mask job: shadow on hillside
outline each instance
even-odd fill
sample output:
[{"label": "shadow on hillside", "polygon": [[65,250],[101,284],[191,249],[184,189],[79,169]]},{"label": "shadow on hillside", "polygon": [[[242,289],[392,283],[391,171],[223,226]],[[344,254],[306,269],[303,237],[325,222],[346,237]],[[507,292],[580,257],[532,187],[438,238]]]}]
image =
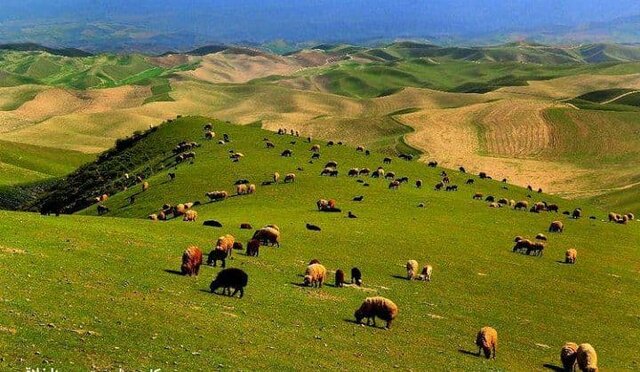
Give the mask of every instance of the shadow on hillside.
[{"label": "shadow on hillside", "polygon": [[296,286],[302,288],[311,288],[306,286],[303,283],[295,282],[290,282],[291,285]]},{"label": "shadow on hillside", "polygon": [[397,279],[408,280],[406,276],[398,275],[392,275],[392,277]]},{"label": "shadow on hillside", "polygon": [[550,370],[560,372],[566,371],[563,368],[555,365],[549,364],[544,364],[543,367]]},{"label": "shadow on hillside", "polygon": [[357,325],[361,325],[369,328],[373,328],[377,329],[386,330],[385,326],[386,322],[382,320],[378,320],[376,323],[376,326],[366,324],[366,318],[362,323],[358,323],[355,319],[350,318],[348,319],[343,319],[343,321],[349,323]]},{"label": "shadow on hillside", "polygon": [[165,269],[164,271],[171,274],[183,276],[182,272],[177,270],[171,269]]},{"label": "shadow on hillside", "polygon": [[478,357],[478,353],[473,351],[470,351],[462,349],[458,349],[458,352],[465,355],[469,355],[471,356]]}]

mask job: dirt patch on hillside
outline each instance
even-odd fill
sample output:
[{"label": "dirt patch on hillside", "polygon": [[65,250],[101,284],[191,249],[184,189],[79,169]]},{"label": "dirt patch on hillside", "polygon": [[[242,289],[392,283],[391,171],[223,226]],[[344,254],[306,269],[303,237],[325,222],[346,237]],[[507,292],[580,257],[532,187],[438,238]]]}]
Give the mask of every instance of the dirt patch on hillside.
[{"label": "dirt patch on hillside", "polygon": [[304,67],[292,59],[279,56],[272,56],[223,53],[217,53],[204,56],[201,61],[200,66],[196,70],[179,73],[181,74],[212,83],[244,83],[259,78],[275,75],[290,75]]}]

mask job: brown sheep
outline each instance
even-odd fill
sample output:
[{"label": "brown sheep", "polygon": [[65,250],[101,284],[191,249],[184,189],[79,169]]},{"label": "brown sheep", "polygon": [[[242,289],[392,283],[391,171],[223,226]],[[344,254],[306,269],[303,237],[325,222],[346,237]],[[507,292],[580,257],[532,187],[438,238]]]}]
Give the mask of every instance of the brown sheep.
[{"label": "brown sheep", "polygon": [[397,180],[395,180],[390,182],[388,188],[391,189],[397,190],[400,185],[400,182]]},{"label": "brown sheep", "polygon": [[252,224],[246,223],[241,223],[240,225],[240,229],[244,229],[251,230],[254,228],[250,225]]},{"label": "brown sheep", "polygon": [[432,274],[433,268],[432,266],[427,264],[427,265],[424,266],[420,275],[420,280],[427,281],[431,281]]},{"label": "brown sheep", "polygon": [[522,200],[524,201],[519,201],[515,204],[514,208],[515,210],[519,210],[522,209],[526,211],[528,209],[529,205],[528,201],[526,201]]},{"label": "brown sheep", "polygon": [[576,360],[577,354],[576,354],[578,346],[576,343],[568,342],[563,345],[560,352],[560,356],[561,362],[565,371],[573,371]]},{"label": "brown sheep", "polygon": [[314,145],[310,148],[310,152],[311,151],[315,153],[319,152],[320,150],[320,145],[316,144]]},{"label": "brown sheep", "polygon": [[542,233],[538,233],[535,238],[535,239],[540,240],[547,241],[547,237],[543,234]]},{"label": "brown sheep", "polygon": [[247,194],[251,194],[255,193],[256,189],[256,185],[254,184],[249,184],[247,188]]},{"label": "brown sheep", "polygon": [[396,304],[387,298],[378,296],[374,297],[369,297],[365,299],[360,308],[355,311],[354,315],[356,322],[360,324],[363,319],[367,317],[367,325],[373,324],[373,326],[376,326],[375,318],[377,317],[385,321],[387,329],[391,328],[392,322],[398,315],[399,310]]},{"label": "brown sheep", "polygon": [[318,210],[322,210],[328,208],[328,200],[322,199],[318,199],[316,203]]},{"label": "brown sheep", "polygon": [[205,193],[205,197],[206,196],[212,201],[218,201],[226,199],[228,197],[228,193],[225,191],[212,191],[214,192],[209,192]]},{"label": "brown sheep", "polygon": [[476,193],[475,195],[474,193],[473,199],[476,200],[482,200],[484,196],[483,195],[482,193]]},{"label": "brown sheep", "polygon": [[579,368],[582,372],[598,372],[597,359],[597,354],[595,350],[591,345],[587,343],[579,344],[576,354],[576,358],[577,364]]},{"label": "brown sheep", "polygon": [[418,274],[418,270],[419,266],[417,261],[415,260],[410,260],[406,262],[407,280],[411,280],[415,278]]},{"label": "brown sheep", "polygon": [[493,203],[489,203],[488,206],[491,208],[501,208],[502,206],[503,205],[495,202],[491,202]]},{"label": "brown sheep", "polygon": [[148,190],[150,186],[148,182],[146,180],[144,183],[143,181],[142,187],[142,191],[144,192]]},{"label": "brown sheep", "polygon": [[482,351],[487,359],[491,358],[493,352],[493,359],[497,358],[496,357],[496,352],[498,341],[498,335],[496,330],[491,327],[486,326],[481,328],[476,337],[476,345],[479,347],[478,354],[479,357]]},{"label": "brown sheep", "polygon": [[559,233],[563,232],[564,228],[564,224],[560,221],[554,221],[550,224],[549,228],[549,232],[559,232]]},{"label": "brown sheep", "polygon": [[635,215],[632,213],[627,213],[626,216],[627,216],[629,221],[631,221],[635,220]]},{"label": "brown sheep", "polygon": [[308,264],[308,266],[315,264],[319,264],[321,263],[320,260],[313,258],[315,259],[310,260]]},{"label": "brown sheep", "polygon": [[252,239],[247,243],[247,247],[246,254],[248,256],[256,257],[259,255],[260,241],[256,239]]},{"label": "brown sheep", "polygon": [[280,174],[278,172],[274,172],[273,177],[273,179],[274,183],[278,183],[278,182],[280,178]]},{"label": "brown sheep", "polygon": [[235,241],[235,237],[229,234],[226,234],[226,235],[219,237],[216,243],[215,249],[223,250],[223,251],[227,252],[228,256],[231,256],[233,249],[233,248]]},{"label": "brown sheep", "polygon": [[188,222],[195,222],[197,219],[198,215],[197,211],[193,210],[187,210],[184,215],[183,220],[183,221]]},{"label": "brown sheep", "polygon": [[327,271],[325,267],[321,264],[317,263],[308,266],[305,272],[304,281],[305,286],[317,287],[321,287],[326,279]]},{"label": "brown sheep", "polygon": [[343,287],[345,283],[345,274],[343,270],[339,269],[338,269],[335,274],[335,287]]},{"label": "brown sheep", "polygon": [[258,240],[264,245],[270,244],[271,245],[275,245],[280,248],[280,231],[272,227],[263,227],[262,229],[256,230],[252,238]]},{"label": "brown sheep", "polygon": [[292,182],[294,182],[296,177],[297,176],[293,173],[289,173],[285,175],[284,181],[285,183]]},{"label": "brown sheep", "polygon": [[608,214],[608,218],[609,222],[618,222],[621,218],[622,217],[618,214],[613,212],[611,212]]},{"label": "brown sheep", "polygon": [[617,222],[617,223],[622,224],[627,224],[629,219],[627,215],[623,215]]},{"label": "brown sheep", "polygon": [[558,213],[559,209],[559,206],[556,204],[548,204],[546,209],[550,212],[552,211]]},{"label": "brown sheep", "polygon": [[335,199],[330,199],[328,202],[328,207],[329,209],[333,209],[337,207],[336,206],[337,203]]},{"label": "brown sheep", "polygon": [[158,215],[156,214],[150,214],[148,217],[148,219],[155,221],[159,220],[158,219]]},{"label": "brown sheep", "polygon": [[202,264],[202,251],[196,246],[189,246],[184,252],[182,258],[181,272],[183,275],[194,276],[192,275],[198,276],[200,267]]},{"label": "brown sheep", "polygon": [[581,218],[582,216],[582,212],[581,208],[576,208],[572,213],[572,218],[577,219]]},{"label": "brown sheep", "polygon": [[575,263],[577,259],[577,250],[573,248],[569,249],[568,249],[565,254],[565,263],[570,264],[575,264]]}]

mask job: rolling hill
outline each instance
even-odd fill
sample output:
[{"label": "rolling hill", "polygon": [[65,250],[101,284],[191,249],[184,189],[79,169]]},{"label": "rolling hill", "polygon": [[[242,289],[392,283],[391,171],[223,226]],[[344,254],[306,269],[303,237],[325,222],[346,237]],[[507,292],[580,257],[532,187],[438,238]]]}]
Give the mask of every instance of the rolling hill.
[{"label": "rolling hill", "polygon": [[[7,265],[0,279],[3,289],[0,317],[0,342],[3,346],[2,368],[15,369],[30,365],[101,369],[175,368],[266,369],[346,368],[355,369],[443,366],[451,369],[528,371],[559,367],[558,350],[565,341],[589,342],[597,348],[602,370],[633,370],[640,364],[640,359],[627,348],[639,341],[628,325],[637,318],[638,276],[636,261],[640,226],[636,221],[625,225],[602,222],[607,213],[590,204],[581,204],[586,218],[575,220],[551,212],[534,213],[487,207],[487,203],[470,198],[476,192],[514,199],[526,199],[527,190],[447,169],[459,192],[433,191],[443,169],[395,158],[384,168],[410,180],[397,190],[389,190],[384,179],[361,178],[369,187],[345,174],[350,167],[378,167],[385,155],[374,151],[369,157],[349,146],[320,144],[321,159],[310,165],[310,145],[302,137],[282,136],[250,126],[239,126],[201,117],[187,117],[166,123],[139,140],[103,157],[151,155],[131,172],[148,169],[149,191],[141,192],[139,183],[113,195],[104,203],[111,211],[99,218],[94,205],[75,215],[58,217],[0,211],[1,258]],[[257,227],[275,223],[283,231],[281,248],[262,247],[257,259],[236,250],[227,265],[245,270],[250,278],[244,299],[209,294],[209,284],[220,268],[203,267],[199,277],[176,276],[183,250],[193,243],[208,251],[219,234],[231,233],[244,243],[253,232],[239,229],[240,222]],[[334,288],[332,276],[321,290],[301,287],[301,275],[310,259],[317,258],[331,271],[357,266],[363,271],[364,287]],[[360,326],[353,323],[353,313],[366,296],[385,295],[397,303],[401,311],[391,330]],[[542,257],[512,253],[514,235],[533,237],[557,218],[565,222],[565,233],[551,234]],[[164,204],[200,200],[198,222],[143,220]],[[494,325],[501,339],[495,362],[475,357],[474,334],[483,325]],[[241,177],[259,185],[256,193],[209,204],[203,194],[209,190],[234,190],[233,182]],[[175,139],[201,141],[194,163],[173,166],[173,156],[165,159],[161,152],[171,153]],[[433,282],[406,281],[404,265],[409,258],[434,265]],[[314,204],[318,198],[335,198],[343,213],[320,213]],[[274,171],[298,174],[295,182],[260,186]],[[535,194],[531,201],[544,199],[570,211],[576,203],[544,194]],[[327,160],[338,161],[339,177],[323,177],[318,174]],[[564,251],[576,246],[579,253],[577,265],[563,265]],[[213,122],[216,140],[205,142],[202,129],[205,122]],[[201,225],[203,220],[216,219],[225,227],[216,229]],[[230,161],[230,150],[245,154],[239,162]],[[322,232],[306,231],[306,222],[321,226]],[[279,156],[285,147],[294,150],[290,159]],[[225,132],[231,141],[221,146],[217,140]],[[122,169],[112,168],[114,177],[122,181]],[[276,147],[267,150],[264,139],[272,140]],[[413,186],[418,177],[424,181],[423,189]],[[351,201],[355,195],[363,195],[363,202]],[[346,211],[352,211],[358,218],[346,218]],[[475,185],[464,184],[469,177],[475,179]],[[174,182],[166,174],[176,172]]]}]

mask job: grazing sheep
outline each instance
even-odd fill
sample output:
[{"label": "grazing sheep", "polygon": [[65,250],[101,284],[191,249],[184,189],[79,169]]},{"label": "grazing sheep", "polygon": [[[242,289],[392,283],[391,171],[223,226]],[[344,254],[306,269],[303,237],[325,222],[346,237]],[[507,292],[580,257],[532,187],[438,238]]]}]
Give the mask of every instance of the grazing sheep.
[{"label": "grazing sheep", "polygon": [[524,239],[520,236],[516,236],[514,239],[514,243],[515,241],[516,243]]},{"label": "grazing sheep", "polygon": [[228,193],[225,191],[212,191],[214,192],[209,192],[205,193],[205,196],[209,198],[212,201],[218,201],[226,199],[228,197]]},{"label": "grazing sheep", "polygon": [[322,264],[316,263],[308,266],[305,272],[304,279],[304,285],[314,287],[321,287],[326,279],[327,271],[325,267]]},{"label": "grazing sheep", "polygon": [[256,257],[259,255],[260,241],[256,239],[252,239],[247,243],[247,247],[246,254],[248,256]]},{"label": "grazing sheep", "polygon": [[358,176],[360,170],[357,168],[351,168],[348,172],[347,176],[348,175],[350,177]]},{"label": "grazing sheep", "polygon": [[573,248],[569,249],[568,249],[565,254],[565,263],[570,264],[575,264],[575,263],[577,259],[577,250]]},{"label": "grazing sheep", "polygon": [[265,142],[266,149],[267,148],[275,148],[275,144],[272,142],[270,141],[269,141]]},{"label": "grazing sheep", "polygon": [[308,264],[308,266],[315,264],[319,264],[321,263],[317,258],[316,260],[315,258],[311,260]]},{"label": "grazing sheep", "polygon": [[359,172],[359,176],[368,176],[370,173],[371,172],[369,168],[362,168]]},{"label": "grazing sheep", "polygon": [[630,212],[631,213],[627,213],[626,216],[627,216],[629,221],[631,221],[635,220],[635,216],[634,214]]},{"label": "grazing sheep", "polygon": [[516,237],[515,241],[516,243],[512,250],[513,252],[520,251],[527,249],[527,251],[531,247],[533,246],[533,242],[528,239],[524,239],[520,237]]},{"label": "grazing sheep", "polygon": [[431,281],[432,274],[433,268],[432,266],[427,264],[423,268],[419,278],[424,281]]},{"label": "grazing sheep", "polygon": [[391,189],[397,190],[400,185],[400,182],[396,180],[390,182],[388,188]]},{"label": "grazing sheep", "polygon": [[359,268],[355,267],[354,266],[351,270],[351,281],[352,285],[354,283],[359,286],[362,286],[363,282],[362,281],[362,274]]},{"label": "grazing sheep", "polygon": [[281,235],[279,229],[270,226],[266,226],[256,231],[251,239],[255,239],[259,241],[264,245],[275,245],[280,248],[280,243]]},{"label": "grazing sheep", "polygon": [[226,267],[226,260],[229,255],[229,252],[219,247],[216,247],[212,250],[211,250],[208,256],[207,261],[207,265],[213,266],[216,267],[217,265],[217,261],[221,261],[221,267],[224,268]]},{"label": "grazing sheep", "polygon": [[216,243],[215,249],[220,249],[226,251],[229,256],[231,256],[233,249],[234,244],[235,242],[235,238],[233,235],[227,234],[219,237]]},{"label": "grazing sheep", "polygon": [[560,221],[554,221],[550,224],[549,228],[549,232],[559,232],[559,233],[563,232],[564,228],[564,224]]},{"label": "grazing sheep", "polygon": [[418,180],[417,179],[415,183],[416,187],[417,188],[421,188],[423,184],[423,181],[419,179]]},{"label": "grazing sheep", "polygon": [[[211,292],[214,293],[219,288],[223,287],[223,294],[228,293],[229,296],[233,297],[238,292],[240,292],[240,298],[242,298],[244,294],[244,289],[248,283],[248,275],[243,270],[236,268],[228,268],[219,272],[214,281],[210,285]],[[231,293],[231,289],[235,289],[233,293]]]},{"label": "grazing sheep", "polygon": [[252,224],[246,223],[241,223],[240,225],[240,229],[244,229],[251,230],[254,228],[250,225]]},{"label": "grazing sheep", "polygon": [[572,213],[572,218],[577,219],[581,218],[582,214],[582,212],[581,208],[576,208]]},{"label": "grazing sheep", "polygon": [[458,191],[458,186],[456,185],[448,185],[447,187],[446,185],[445,191]]},{"label": "grazing sheep", "polygon": [[322,210],[328,208],[329,204],[329,201],[324,199],[318,199],[316,203],[318,210]]},{"label": "grazing sheep", "polygon": [[288,149],[285,149],[281,154],[282,157],[291,157],[292,155],[292,150]]},{"label": "grazing sheep", "polygon": [[484,179],[489,178],[487,174],[484,172],[479,172],[479,175],[478,175],[480,179]]},{"label": "grazing sheep", "polygon": [[306,226],[307,230],[314,231],[321,231],[321,228],[318,226],[311,224],[307,223]]},{"label": "grazing sheep", "polygon": [[418,274],[418,270],[419,266],[417,261],[415,260],[410,260],[406,262],[407,280],[411,280],[415,278]]},{"label": "grazing sheep", "polygon": [[618,222],[621,218],[622,217],[618,214],[613,212],[611,212],[608,214],[608,218],[609,222]]},{"label": "grazing sheep", "polygon": [[320,150],[320,145],[318,144],[313,145],[310,149],[310,151],[314,152],[315,153],[319,152]]},{"label": "grazing sheep", "polygon": [[189,210],[185,212],[183,219],[183,221],[188,222],[195,222],[197,219],[198,215],[197,211],[193,210]]},{"label": "grazing sheep", "polygon": [[532,253],[537,256],[542,256],[545,246],[543,243],[539,242],[533,242],[527,249],[526,254],[529,255]]},{"label": "grazing sheep", "polygon": [[494,202],[490,203],[487,205],[491,208],[501,208],[502,206],[501,204]]},{"label": "grazing sheep", "polygon": [[577,354],[576,354],[578,346],[576,343],[570,342],[566,342],[561,349],[560,354],[561,363],[562,363],[564,371],[573,371],[576,360]]},{"label": "grazing sheep", "polygon": [[469,184],[474,184],[475,181],[473,181],[475,180],[470,178],[464,183]]},{"label": "grazing sheep", "polygon": [[249,184],[247,188],[247,194],[251,194],[255,193],[256,189],[256,185],[254,184]]},{"label": "grazing sheep", "polygon": [[559,209],[559,206],[556,204],[548,204],[546,208],[548,210],[546,211],[558,213]]},{"label": "grazing sheep", "polygon": [[151,214],[148,216],[148,220],[149,219],[153,221],[157,221],[158,219],[158,215],[156,214]]},{"label": "grazing sheep", "polygon": [[526,211],[528,209],[529,205],[528,201],[522,200],[524,201],[519,201],[514,205],[514,209],[516,210],[520,210],[521,209]]},{"label": "grazing sheep", "polygon": [[175,180],[176,176],[176,173],[172,172],[169,172],[168,175],[170,179],[170,181],[171,181]]},{"label": "grazing sheep", "polygon": [[335,274],[335,287],[343,287],[345,283],[345,274],[343,270],[339,269],[338,269]]},{"label": "grazing sheep", "polygon": [[547,237],[543,234],[542,233],[538,233],[535,238],[535,239],[545,241],[547,241]]},{"label": "grazing sheep", "polygon": [[328,202],[328,208],[331,209],[335,209],[336,207],[336,200],[334,199],[330,199]]},{"label": "grazing sheep", "polygon": [[377,317],[385,321],[387,329],[391,328],[392,322],[397,316],[399,311],[397,305],[387,298],[378,296],[374,297],[369,297],[365,299],[360,308],[355,311],[354,316],[359,325],[364,318],[367,318],[367,325],[371,325],[376,326],[375,318]]},{"label": "grazing sheep", "polygon": [[432,167],[433,168],[437,167],[438,163],[437,161],[429,161],[427,165],[428,167]]},{"label": "grazing sheep", "polygon": [[490,359],[493,352],[493,359],[497,358],[496,357],[496,351],[497,347],[498,339],[497,331],[491,327],[486,326],[481,328],[476,337],[476,344],[479,348],[478,352],[478,356],[480,356],[482,350],[484,352],[485,358]]},{"label": "grazing sheep", "polygon": [[350,211],[349,210],[347,217],[353,219],[358,217]]},{"label": "grazing sheep", "polygon": [[444,187],[444,183],[440,182],[438,183],[434,186],[434,190],[438,191],[442,189]]},{"label": "grazing sheep", "polygon": [[597,355],[595,350],[591,345],[587,343],[583,343],[578,346],[576,353],[576,358],[577,364],[579,368],[582,372],[598,372],[597,359]]},{"label": "grazing sheep", "polygon": [[495,202],[495,197],[491,195],[488,195],[485,199],[486,202]]},{"label": "grazing sheep", "polygon": [[247,184],[240,184],[236,186],[236,194],[239,195],[243,195],[248,193],[248,188]]},{"label": "grazing sheep", "polygon": [[335,161],[330,161],[325,164],[324,168],[334,168],[334,169],[338,167],[338,163]]},{"label": "grazing sheep", "polygon": [[389,172],[385,174],[385,178],[388,179],[394,179],[396,178],[396,174],[393,172]]},{"label": "grazing sheep", "polygon": [[483,198],[483,194],[481,193],[477,193],[473,195],[473,199],[476,200],[482,200]]},{"label": "grazing sheep", "polygon": [[97,211],[98,215],[102,215],[107,213],[109,212],[109,208],[101,204],[97,206]]},{"label": "grazing sheep", "polygon": [[158,213],[158,220],[165,221],[166,221],[167,217],[165,212],[163,211],[162,211]]},{"label": "grazing sheep", "polygon": [[501,198],[496,202],[502,205],[506,205],[510,202],[505,198]]},{"label": "grazing sheep", "polygon": [[199,270],[202,263],[202,251],[196,246],[189,246],[184,252],[182,256],[182,260],[181,271],[182,275],[195,276],[199,275]]},{"label": "grazing sheep", "polygon": [[284,179],[284,183],[293,182],[295,181],[296,175],[293,173],[290,173],[286,174]]},{"label": "grazing sheep", "polygon": [[364,196],[362,195],[358,195],[360,196],[355,196],[352,200],[352,201],[356,201],[359,202],[363,201]]},{"label": "grazing sheep", "polygon": [[237,250],[241,251],[244,250],[244,247],[242,243],[237,241],[233,243],[233,250]]},{"label": "grazing sheep", "polygon": [[224,226],[219,222],[215,220],[207,220],[203,222],[203,226],[216,227],[220,228]]},{"label": "grazing sheep", "polygon": [[358,146],[356,149],[357,152],[364,152],[364,150],[365,150],[363,146]]}]

